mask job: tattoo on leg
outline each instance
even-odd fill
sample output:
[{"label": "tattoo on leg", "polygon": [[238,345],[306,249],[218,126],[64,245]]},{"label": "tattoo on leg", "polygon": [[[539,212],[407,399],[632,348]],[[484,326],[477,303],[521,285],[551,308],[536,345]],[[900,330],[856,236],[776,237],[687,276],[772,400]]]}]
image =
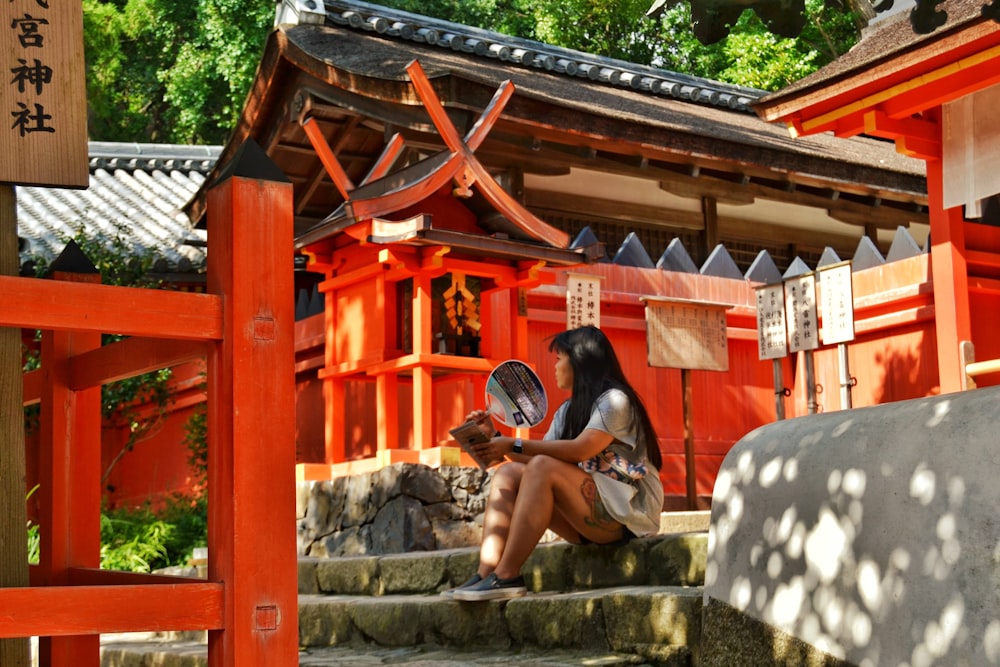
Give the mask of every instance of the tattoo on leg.
[{"label": "tattoo on leg", "polygon": [[617,531],[621,525],[611,517],[604,506],[597,491],[596,484],[589,475],[582,483],[580,489],[582,497],[590,507],[590,515],[584,518],[584,522],[588,525],[609,532]]}]

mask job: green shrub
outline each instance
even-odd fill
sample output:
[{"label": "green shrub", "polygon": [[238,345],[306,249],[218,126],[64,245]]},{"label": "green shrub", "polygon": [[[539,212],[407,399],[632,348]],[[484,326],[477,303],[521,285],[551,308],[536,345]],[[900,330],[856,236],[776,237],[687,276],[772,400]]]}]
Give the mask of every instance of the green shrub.
[{"label": "green shrub", "polygon": [[101,512],[101,568],[139,572],[147,572],[170,566],[186,566],[194,548],[207,544],[207,503],[200,499],[196,500],[177,498],[160,511],[155,511],[148,507],[130,508],[120,508]]},{"label": "green shrub", "polygon": [[[27,555],[29,564],[38,564],[40,556],[39,546],[40,544],[39,527],[37,524],[33,524],[31,520],[27,520]],[[25,500],[27,501],[40,486],[36,484],[27,494]]]}]

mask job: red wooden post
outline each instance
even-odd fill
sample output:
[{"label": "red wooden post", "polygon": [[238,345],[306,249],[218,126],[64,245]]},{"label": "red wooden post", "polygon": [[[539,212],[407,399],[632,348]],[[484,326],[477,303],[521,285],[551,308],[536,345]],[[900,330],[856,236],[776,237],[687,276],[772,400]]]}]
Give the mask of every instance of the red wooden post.
[{"label": "red wooden post", "polygon": [[[331,376],[326,374],[329,369],[333,368],[342,360],[339,353],[336,305],[337,290],[325,291],[321,289],[324,299],[324,312],[326,339],[324,349],[325,360],[324,367],[318,373],[323,382],[325,438],[325,463],[330,464],[346,460],[345,421],[343,407],[345,400],[345,382],[342,376]],[[326,274],[328,281],[331,277],[328,270]]]},{"label": "red wooden post", "polygon": [[221,180],[208,194],[209,261],[208,290],[224,298],[224,337],[209,350],[208,462],[209,466],[209,579],[225,583],[224,630],[209,631],[209,666],[214,667],[290,667],[298,662],[296,545],[294,523],[295,464],[293,231],[292,187],[255,142],[248,139]]},{"label": "red wooden post", "polygon": [[[67,585],[69,568],[98,568],[100,563],[101,438],[100,386],[74,392],[68,387],[69,369],[73,356],[101,347],[101,334],[94,332],[70,332],[58,330],[43,332],[41,352],[43,384],[40,431],[40,569],[46,585]],[[99,634],[41,637],[39,645],[40,664],[55,667],[73,667],[81,665],[99,665]],[[65,271],[55,270],[52,279],[83,283],[100,283],[100,277],[75,245],[70,244],[53,266],[58,267],[65,261],[70,264]]]},{"label": "red wooden post", "polygon": [[[426,364],[422,363],[413,368],[413,393],[412,397],[414,449],[419,450],[428,449],[436,444],[433,440],[433,402],[432,369]],[[431,287],[431,278],[425,271],[413,276],[413,321],[412,325],[413,339],[413,353],[423,355],[432,354]]]},{"label": "red wooden post", "polygon": [[943,209],[943,176],[941,159],[927,160],[927,179],[930,225],[931,255],[931,268],[934,291],[934,302],[939,380],[941,393],[961,391],[961,384],[965,371],[959,356],[959,343],[972,338],[969,299],[969,287],[964,230],[964,221],[961,207]]}]

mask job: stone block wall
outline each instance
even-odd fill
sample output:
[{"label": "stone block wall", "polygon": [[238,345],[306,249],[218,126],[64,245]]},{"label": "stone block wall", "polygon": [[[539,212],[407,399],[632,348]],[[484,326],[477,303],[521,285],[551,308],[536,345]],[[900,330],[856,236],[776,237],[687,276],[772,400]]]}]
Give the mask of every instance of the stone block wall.
[{"label": "stone block wall", "polygon": [[474,546],[479,544],[490,473],[477,468],[451,467],[432,468],[421,464],[398,463],[377,471],[324,481],[298,483],[297,509],[298,555],[324,557],[400,553]]}]

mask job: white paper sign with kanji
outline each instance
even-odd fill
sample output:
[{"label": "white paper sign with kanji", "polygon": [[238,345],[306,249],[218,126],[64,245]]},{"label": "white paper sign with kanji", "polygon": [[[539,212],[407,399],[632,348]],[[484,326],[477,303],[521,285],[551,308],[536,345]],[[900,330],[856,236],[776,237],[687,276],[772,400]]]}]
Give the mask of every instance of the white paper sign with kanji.
[{"label": "white paper sign with kanji", "polygon": [[567,273],[566,307],[567,317],[567,330],[589,325],[600,327],[600,276],[575,273]]},{"label": "white paper sign with kanji", "polygon": [[850,261],[819,269],[822,322],[821,332],[823,344],[830,345],[853,341],[855,336],[854,324],[852,274]]},{"label": "white paper sign with kanji", "polygon": [[788,354],[787,333],[785,319],[785,312],[784,289],[782,284],[776,284],[756,288],[758,355],[760,360],[784,358]]},{"label": "white paper sign with kanji", "polygon": [[812,350],[819,347],[818,318],[815,274],[809,273],[784,280],[785,309],[788,332],[788,342],[789,352]]}]

